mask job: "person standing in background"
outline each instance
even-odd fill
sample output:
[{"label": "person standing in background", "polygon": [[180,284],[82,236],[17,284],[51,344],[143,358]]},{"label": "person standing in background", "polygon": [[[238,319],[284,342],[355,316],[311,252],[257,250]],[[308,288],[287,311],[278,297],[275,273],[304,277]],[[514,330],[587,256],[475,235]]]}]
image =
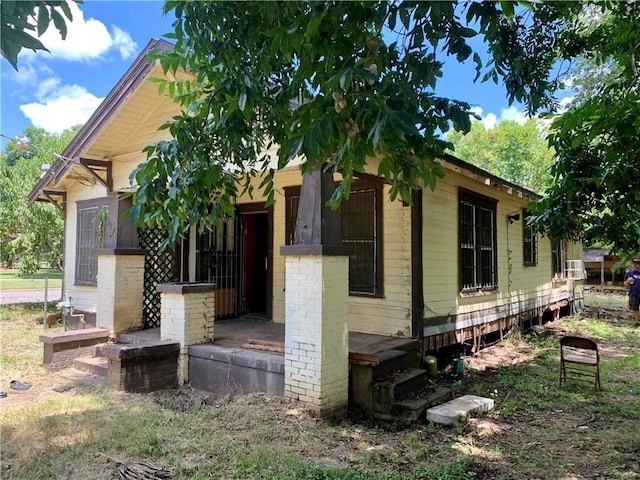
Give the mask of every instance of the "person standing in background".
[{"label": "person standing in background", "polygon": [[632,260],[632,269],[626,272],[624,278],[624,286],[629,289],[629,308],[632,312],[636,327],[640,327],[640,258],[636,258]]}]

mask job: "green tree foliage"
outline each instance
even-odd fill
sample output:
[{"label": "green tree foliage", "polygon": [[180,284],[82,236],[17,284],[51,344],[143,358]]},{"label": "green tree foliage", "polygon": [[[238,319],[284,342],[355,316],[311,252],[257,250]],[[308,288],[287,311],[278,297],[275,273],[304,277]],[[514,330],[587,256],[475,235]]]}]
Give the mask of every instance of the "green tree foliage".
[{"label": "green tree foliage", "polygon": [[494,128],[486,129],[481,122],[477,121],[472,122],[471,130],[466,135],[457,131],[450,131],[446,139],[453,144],[456,156],[493,173],[512,182],[543,194],[549,186],[551,178],[548,170],[553,162],[554,154],[553,150],[549,148],[547,140],[548,128],[544,122],[534,118],[530,118],[523,125],[511,120],[504,120],[498,123]]},{"label": "green tree foliage", "polygon": [[553,181],[547,195],[537,207],[539,229],[553,237],[576,238],[590,243],[596,240],[611,245],[617,253],[639,254],[640,245],[640,114],[640,4],[633,2],[609,2],[596,5],[584,21],[586,26],[577,29],[575,43],[581,45],[583,54],[581,66],[590,66],[574,78],[579,100],[553,122],[550,143],[559,155],[552,168]]},{"label": "green tree foliage", "polygon": [[[470,128],[469,105],[463,101],[437,96],[443,61],[474,62],[480,81],[504,82],[508,99],[524,103],[530,112],[555,108],[554,90],[559,83],[551,73],[557,59],[571,54],[564,41],[581,6],[579,2],[530,3],[526,2],[405,2],[196,2],[167,0],[163,10],[175,13],[175,51],[159,56],[165,71],[185,70],[194,74],[191,80],[159,82],[159,90],[167,90],[185,110],[167,126],[174,140],[147,148],[148,161],[135,171],[131,181],[139,186],[131,213],[138,222],[167,224],[172,240],[184,233],[189,222],[206,229],[223,213],[232,213],[232,197],[237,194],[234,177],[254,175],[256,170],[268,173],[262,188],[272,198],[272,175],[265,150],[277,149],[277,168],[285,167],[295,158],[303,158],[303,172],[319,166],[342,173],[344,180],[333,195],[334,204],[347,194],[355,173],[363,171],[369,158],[380,159],[378,174],[392,183],[391,196],[410,200],[410,189],[420,184],[432,187],[444,171],[435,160],[449,145],[440,136],[451,128],[467,132]],[[468,40],[478,36],[491,54],[485,65]]]},{"label": "green tree foliage", "polygon": [[[23,0],[4,0],[0,3],[1,29],[0,36],[1,40],[0,45],[1,55],[17,70],[17,57],[23,47],[35,51],[40,50],[49,51],[40,40],[30,33],[35,32],[39,38],[53,22],[63,40],[67,37],[67,20],[72,22],[72,14],[67,0],[41,0],[37,1]],[[72,0],[79,4],[83,0]]]},{"label": "green tree foliage", "polygon": [[60,268],[62,260],[63,220],[59,210],[52,204],[37,202],[29,208],[26,201],[30,191],[40,178],[42,165],[51,164],[56,160],[54,154],[61,152],[72,139],[79,127],[59,135],[46,133],[43,129],[28,126],[23,137],[14,139],[7,143],[5,150],[1,155],[0,170],[0,234],[0,261],[11,266],[15,259],[20,259],[19,270],[22,275],[28,275],[38,270],[42,260],[47,261],[51,266]]}]

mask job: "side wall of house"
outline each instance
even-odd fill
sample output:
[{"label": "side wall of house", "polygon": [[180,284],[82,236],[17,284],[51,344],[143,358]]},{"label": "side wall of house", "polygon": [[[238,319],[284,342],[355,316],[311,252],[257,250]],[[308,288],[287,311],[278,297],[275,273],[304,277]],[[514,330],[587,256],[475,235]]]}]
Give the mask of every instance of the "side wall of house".
[{"label": "side wall of house", "polygon": [[[431,347],[438,347],[466,340],[479,333],[488,333],[508,326],[507,322],[517,321],[541,314],[546,308],[558,308],[577,297],[582,298],[581,282],[554,281],[551,243],[549,239],[538,235],[537,262],[536,266],[525,266],[523,259],[523,210],[528,202],[514,190],[510,194],[506,188],[490,185],[448,169],[446,176],[438,182],[438,188],[434,191],[426,189],[423,196],[423,264],[424,274],[423,291],[425,304],[423,330],[425,338],[432,337]],[[496,200],[498,288],[493,292],[477,295],[460,295],[458,253],[458,191],[460,187]],[[565,253],[565,260],[582,259],[581,247],[569,243]],[[510,223],[506,216],[520,213],[520,220]]]}]

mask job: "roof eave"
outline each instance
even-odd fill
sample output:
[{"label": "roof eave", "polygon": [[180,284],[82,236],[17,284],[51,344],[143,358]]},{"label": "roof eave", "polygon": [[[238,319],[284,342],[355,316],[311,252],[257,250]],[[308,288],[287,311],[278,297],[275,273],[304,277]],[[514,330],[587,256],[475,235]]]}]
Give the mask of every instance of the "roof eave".
[{"label": "roof eave", "polygon": [[443,154],[441,159],[451,164],[467,171],[472,174],[488,179],[492,185],[500,185],[520,193],[523,197],[527,197],[534,200],[538,200],[542,198],[542,196],[534,191],[511,182],[493,174],[488,171],[474,165],[458,158],[450,154]]},{"label": "roof eave", "polygon": [[110,119],[127,99],[132,90],[136,88],[144,79],[149,72],[154,68],[155,64],[148,61],[149,53],[153,50],[160,50],[169,51],[173,49],[173,44],[160,39],[151,39],[119,81],[110,91],[102,102],[65,149],[58,159],[33,188],[28,197],[28,205],[32,204],[40,198],[45,187],[53,180],[54,186],[64,177],[71,167],[79,161],[79,157],[98,135]]}]

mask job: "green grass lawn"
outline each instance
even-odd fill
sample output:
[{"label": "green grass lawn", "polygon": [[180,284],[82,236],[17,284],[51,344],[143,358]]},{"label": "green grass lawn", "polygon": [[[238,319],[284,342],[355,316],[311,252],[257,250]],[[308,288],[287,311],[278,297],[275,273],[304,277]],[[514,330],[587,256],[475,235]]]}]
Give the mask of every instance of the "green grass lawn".
[{"label": "green grass lawn", "polygon": [[[43,331],[41,303],[0,306],[0,389],[8,392],[7,398],[0,400],[0,431],[2,438],[0,477],[21,480],[60,478],[73,480],[117,478],[115,460],[133,462],[147,459],[172,471],[174,480],[224,479],[377,480],[560,480],[594,478],[620,480],[640,479],[640,329],[633,328],[631,319],[595,319],[579,313],[525,334],[511,333],[503,344],[492,346],[491,355],[508,359],[500,367],[483,370],[467,369],[463,375],[451,377],[455,395],[472,394],[495,399],[493,411],[461,419],[451,428],[421,420],[408,427],[370,420],[359,415],[334,421],[314,419],[303,407],[276,396],[264,394],[217,396],[187,387],[148,394],[122,393],[98,383],[85,382],[72,376],[70,369],[49,370],[42,366],[42,345],[37,339]],[[559,389],[559,337],[566,334],[583,335],[596,339],[601,349],[602,388],[595,393],[591,385],[570,381]],[[13,378],[32,386],[26,391],[9,390],[9,383]],[[57,394],[52,388],[73,385],[73,389]]]},{"label": "green grass lawn", "polygon": [[0,272],[0,290],[25,289],[44,289],[45,283],[45,277],[48,277],[48,288],[60,288],[62,285],[62,271],[53,269],[42,269],[36,274],[26,277],[20,277],[17,270],[13,269],[2,269]]}]

